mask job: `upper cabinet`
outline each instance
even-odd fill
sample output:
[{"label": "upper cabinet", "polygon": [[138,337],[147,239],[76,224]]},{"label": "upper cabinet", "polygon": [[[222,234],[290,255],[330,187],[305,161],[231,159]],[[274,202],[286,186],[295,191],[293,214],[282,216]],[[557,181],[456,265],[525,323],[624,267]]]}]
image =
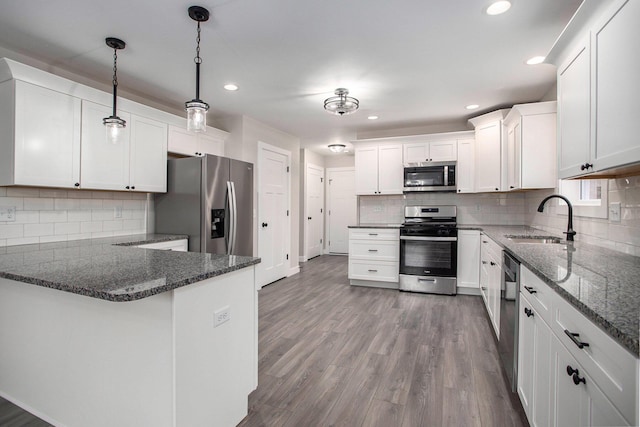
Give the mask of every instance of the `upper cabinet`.
[{"label": "upper cabinet", "polygon": [[503,135],[502,131],[503,121],[509,110],[504,108],[469,120],[475,129],[475,192],[496,192],[502,190],[502,176],[503,172],[502,163],[502,154],[503,146],[502,141]]},{"label": "upper cabinet", "polygon": [[475,193],[475,138],[468,138],[466,139],[461,139],[457,141],[457,148],[458,156],[456,172],[457,193]]},{"label": "upper cabinet", "polygon": [[635,134],[634,121],[640,114],[640,107],[635,99],[640,91],[640,83],[636,77],[640,72],[640,57],[629,50],[635,41],[640,40],[640,27],[636,24],[640,13],[640,2],[628,0],[618,0],[613,2],[595,2],[583,5],[578,11],[548,56],[548,60],[558,66],[558,136],[559,178],[569,178],[589,174],[621,174],[636,169],[640,159],[640,145]]},{"label": "upper cabinet", "polygon": [[209,127],[206,133],[196,133],[187,131],[185,127],[175,126],[169,126],[168,147],[169,152],[186,156],[203,156],[207,154],[222,156],[224,155],[224,144],[229,134],[223,131]]},{"label": "upper cabinet", "polygon": [[66,188],[73,188],[79,186],[80,176],[80,138],[81,100],[72,96],[32,84],[17,80],[6,80],[0,84],[0,185],[18,185],[31,186],[42,185]]},{"label": "upper cabinet", "polygon": [[376,195],[403,194],[403,175],[402,144],[384,144],[380,144],[355,148],[355,163],[356,195]]},{"label": "upper cabinet", "polygon": [[504,168],[506,165],[507,190],[549,188],[555,188],[557,184],[556,172],[557,168],[556,135],[556,101],[538,103],[514,105],[504,121],[507,144],[506,145],[506,162],[502,162]]},{"label": "upper cabinet", "polygon": [[453,161],[457,160],[457,143],[455,139],[449,140],[426,142],[419,142],[404,144],[403,147],[403,160],[405,164],[428,162],[449,161]]}]

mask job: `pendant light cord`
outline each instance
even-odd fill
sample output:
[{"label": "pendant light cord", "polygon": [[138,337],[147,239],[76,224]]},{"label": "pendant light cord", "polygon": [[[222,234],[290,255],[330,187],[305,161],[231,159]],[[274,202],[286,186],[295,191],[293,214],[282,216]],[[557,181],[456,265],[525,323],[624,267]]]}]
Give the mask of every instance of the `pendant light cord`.
[{"label": "pendant light cord", "polygon": [[116,115],[117,90],[118,85],[117,74],[117,50],[118,49],[114,48],[114,53],[113,57],[114,61],[113,72],[113,77],[112,81],[113,87],[113,112],[112,116],[115,117]]},{"label": "pendant light cord", "polygon": [[197,22],[197,35],[196,40],[197,44],[196,53],[196,57],[193,59],[196,64],[196,100],[200,102],[200,95],[199,97],[200,87],[200,65],[202,62],[200,55],[200,47],[201,33],[200,21]]}]

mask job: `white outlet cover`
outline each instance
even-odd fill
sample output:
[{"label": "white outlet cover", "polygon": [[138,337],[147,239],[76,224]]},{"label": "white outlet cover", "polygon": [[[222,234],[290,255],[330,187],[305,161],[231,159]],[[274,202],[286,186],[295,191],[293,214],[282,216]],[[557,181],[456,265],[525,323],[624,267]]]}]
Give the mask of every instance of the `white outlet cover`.
[{"label": "white outlet cover", "polygon": [[230,306],[226,306],[219,309],[214,312],[214,327],[217,327],[226,322],[230,320]]},{"label": "white outlet cover", "polygon": [[13,222],[16,220],[16,214],[15,216],[16,208],[14,207],[0,207],[0,221]]},{"label": "white outlet cover", "polygon": [[609,220],[612,222],[620,222],[621,220],[621,203],[619,202],[613,202],[609,204]]}]

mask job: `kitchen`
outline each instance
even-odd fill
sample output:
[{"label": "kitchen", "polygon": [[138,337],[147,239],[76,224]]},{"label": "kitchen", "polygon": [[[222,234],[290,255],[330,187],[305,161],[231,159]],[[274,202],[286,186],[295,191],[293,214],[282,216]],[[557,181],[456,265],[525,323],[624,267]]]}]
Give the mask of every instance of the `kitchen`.
[{"label": "kitchen", "polygon": [[[208,130],[206,135],[218,140],[217,147],[211,150],[212,154],[222,154],[228,157],[244,160],[256,165],[256,192],[253,207],[265,206],[265,201],[259,199],[261,192],[260,185],[268,182],[259,178],[260,164],[265,165],[269,161],[279,161],[278,156],[283,150],[293,154],[288,158],[288,183],[283,190],[281,201],[289,208],[280,226],[283,233],[276,234],[279,245],[272,247],[271,252],[260,246],[261,242],[274,239],[260,239],[260,234],[271,230],[273,222],[257,216],[262,212],[254,212],[254,224],[269,224],[254,228],[253,239],[253,253],[265,259],[256,266],[256,279],[264,274],[258,270],[268,264],[273,267],[279,277],[289,276],[287,280],[294,280],[300,268],[299,260],[306,261],[315,253],[306,249],[313,249],[306,234],[315,227],[306,227],[307,221],[311,222],[318,217],[306,214],[316,201],[306,196],[312,192],[307,190],[310,181],[307,171],[310,164],[327,169],[327,176],[338,169],[355,167],[355,174],[359,174],[358,158],[362,158],[357,151],[355,157],[340,155],[329,155],[327,146],[332,140],[326,135],[322,137],[322,143],[309,143],[313,138],[306,136],[304,132],[283,132],[252,117],[263,117],[264,122],[273,123],[253,110],[254,106],[241,113],[246,115],[226,117],[213,114],[211,120],[215,127],[225,131]],[[117,189],[95,186],[106,183],[91,181],[91,169],[82,168],[81,173],[88,174],[86,180],[83,176],[81,182],[84,188],[85,182],[93,182],[94,186],[88,186],[81,191],[63,190],[57,185],[16,186],[0,187],[0,196],[4,199],[0,206],[15,207],[15,212],[19,212],[20,223],[3,222],[0,242],[7,248],[19,245],[92,238],[107,238],[122,235],[134,235],[152,231],[155,213],[153,199],[149,194],[162,191],[153,190],[139,191],[113,191]],[[515,226],[534,226],[554,236],[562,236],[562,232],[566,231],[567,219],[564,206],[547,205],[542,214],[535,212],[541,200],[548,195],[559,191],[554,186],[544,190],[533,190],[508,192],[508,178],[504,176],[505,188],[500,175],[499,191],[472,191],[468,194],[444,193],[408,193],[404,196],[402,191],[378,194],[358,192],[356,211],[350,210],[355,218],[349,225],[362,224],[401,224],[404,220],[404,207],[410,205],[455,205],[457,209],[457,222],[461,225],[470,227],[486,225]],[[524,80],[533,83],[536,79],[545,80],[537,86],[535,94],[521,94],[515,99],[497,98],[482,106],[478,113],[464,111],[464,117],[454,122],[444,118],[439,121],[423,122],[412,121],[403,122],[397,119],[395,126],[367,129],[362,125],[356,135],[337,141],[351,151],[375,147],[398,145],[398,139],[423,139],[419,141],[401,141],[400,159],[403,155],[403,145],[412,143],[421,144],[430,143],[433,136],[422,138],[421,135],[440,135],[452,132],[467,132],[465,138],[456,138],[458,162],[462,162],[460,147],[461,141],[475,137],[478,142],[477,128],[467,123],[467,119],[479,117],[498,109],[535,102],[552,102],[558,100],[559,117],[562,118],[562,96],[556,96],[556,88],[554,84],[556,69],[543,63],[535,72],[530,68],[522,72]],[[638,232],[636,214],[638,178],[633,172],[624,171],[615,173],[616,178],[606,178],[606,187],[599,190],[601,194],[608,196],[604,217],[580,216],[577,207],[573,227],[579,233],[576,237],[577,242],[608,248],[619,252],[623,258],[625,253],[638,257]],[[88,97],[101,105],[111,105],[111,87],[106,82],[111,82],[109,59],[109,50],[102,44],[100,50],[94,42],[91,55],[94,60],[85,62],[87,69],[82,71],[68,64],[72,71],[67,70],[56,64],[50,64],[55,61],[44,52],[34,53],[34,46],[18,46],[16,40],[2,37],[2,41],[8,44],[7,48],[2,50],[2,55],[20,62],[31,64],[37,68],[51,70],[79,83],[94,87],[98,86],[104,93],[96,98],[91,98],[96,94],[87,89]],[[185,84],[180,96],[156,95],[150,100],[143,97],[144,92],[156,93],[153,86],[166,87],[167,83],[161,84],[143,79],[137,82],[139,93],[123,91],[134,101],[118,100],[121,109],[144,117],[148,112],[143,107],[167,110],[158,100],[165,96],[170,99],[183,98],[193,90],[193,72],[189,57],[192,53],[190,49],[184,48],[186,57],[184,71],[173,70],[175,75],[187,75],[191,76]],[[358,114],[341,117],[332,117],[322,111],[322,100],[331,95],[332,87],[327,95],[325,88],[319,96],[307,92],[303,97],[299,92],[300,99],[320,100],[319,113],[323,114],[321,127],[330,128],[360,115],[360,120],[367,122],[366,115],[378,112],[370,110],[374,104],[372,100],[366,101],[364,88],[360,95],[354,86],[345,85],[351,89],[351,95],[361,99],[361,110]],[[127,56],[128,50],[134,47],[133,41],[126,40],[132,44],[119,53],[118,66],[120,81],[125,89],[133,90],[132,86],[126,87],[125,80],[127,67],[125,63],[140,60],[135,57],[144,54],[137,51]],[[579,2],[568,2],[564,14],[563,22],[557,19],[555,32],[544,37],[549,40],[542,48],[541,54],[548,52],[554,41],[577,7]],[[628,163],[624,161],[612,162],[596,151],[596,154],[591,154],[582,165],[589,164],[599,173],[599,163],[604,171]],[[628,120],[618,120],[618,133],[625,138],[630,138],[633,109],[629,101],[626,108],[618,108],[617,115],[630,115]],[[204,55],[207,51],[203,49],[203,69],[231,67],[233,63],[241,62],[237,56],[234,61],[232,57],[224,63],[214,65],[217,56],[224,53]],[[172,116],[182,114],[173,103],[171,114],[156,116],[176,132],[182,123]],[[572,21],[576,27],[593,25],[588,18],[589,7],[595,6],[592,4]],[[327,215],[321,215],[327,223],[327,232],[321,234],[321,238],[326,242],[320,251],[331,252],[329,234],[332,227]],[[221,91],[215,94],[227,103],[230,111],[237,107],[236,103],[240,102]],[[215,39],[215,31],[203,24],[203,46],[212,42],[207,40]],[[190,47],[194,44],[191,36],[196,32],[192,22],[185,22],[185,28],[189,28],[189,37],[184,37],[184,45]],[[505,22],[510,13],[517,17],[518,8],[524,5],[514,3],[513,9],[505,14],[494,18],[504,20],[492,22]],[[335,212],[335,206],[327,194],[327,203],[319,202],[320,209],[325,209]],[[485,20],[490,18],[485,14],[480,17],[481,6],[475,5],[474,19]],[[616,211],[616,203],[619,210],[620,222],[615,220],[615,212],[609,217],[607,211],[611,204]],[[94,75],[103,76],[105,81],[101,86],[90,78]],[[572,174],[562,170],[562,164],[559,177],[578,176],[580,172]],[[188,21],[186,10],[189,5],[184,5],[179,12]],[[260,293],[273,291],[278,283],[263,289]],[[388,153],[399,154],[397,149],[385,152],[384,158],[389,159]],[[180,154],[180,148],[169,148],[169,152]],[[161,56],[159,43],[156,52],[145,53]],[[273,259],[264,258],[266,253],[274,253]],[[23,17],[22,21],[25,28],[30,25]],[[229,7],[233,9],[240,6],[232,2]],[[302,262],[302,275],[308,263]],[[634,419],[627,417],[627,423],[634,424]],[[636,158],[630,153],[626,153],[627,159]],[[101,178],[101,173],[94,173],[93,178]],[[462,182],[458,174],[458,189],[462,189],[460,183]],[[402,160],[394,167],[401,170]],[[634,369],[637,374],[637,350]],[[81,159],[84,166],[91,159]],[[578,264],[579,257],[577,253],[573,261]],[[499,86],[496,81],[484,84]],[[576,165],[570,163],[574,159],[569,159],[567,167]],[[556,51],[556,59],[564,53]],[[285,117],[295,117],[295,113],[289,113]],[[145,68],[141,63],[136,63],[136,67]],[[242,89],[233,95],[243,95]],[[620,90],[615,95],[624,98]],[[458,172],[462,172],[462,166],[458,163]],[[68,37],[61,34],[65,32],[60,28],[60,37]],[[558,85],[558,93],[565,86]],[[100,121],[108,113],[98,116]],[[476,285],[476,296],[481,291]],[[611,7],[620,7],[617,1]],[[309,266],[319,260],[310,260]],[[78,97],[84,97],[82,93],[76,92]],[[23,16],[18,12],[14,11],[15,16]],[[340,256],[344,263],[345,268],[347,260]],[[473,162],[485,167],[487,163],[478,163]],[[585,129],[577,126],[569,129]],[[624,93],[635,93],[632,89]],[[117,34],[103,34],[102,37]],[[141,108],[133,103],[143,104]],[[409,115],[409,111],[405,110],[404,115]],[[632,12],[637,10],[627,6]],[[8,28],[3,20],[3,28]],[[453,297],[457,301],[463,297]],[[635,414],[637,424],[637,404]],[[602,388],[602,382],[598,383],[596,378],[596,382]],[[225,14],[222,6],[220,13]],[[194,152],[203,152],[199,148]],[[522,65],[523,70],[529,66]],[[117,216],[119,208],[121,217]],[[343,120],[338,122],[329,119]],[[365,287],[363,291],[371,290]],[[450,96],[455,97],[453,91]],[[283,175],[286,182],[287,175]],[[481,155],[486,153],[480,150]],[[386,120],[382,114],[381,119]],[[506,115],[500,119],[506,119]]]}]

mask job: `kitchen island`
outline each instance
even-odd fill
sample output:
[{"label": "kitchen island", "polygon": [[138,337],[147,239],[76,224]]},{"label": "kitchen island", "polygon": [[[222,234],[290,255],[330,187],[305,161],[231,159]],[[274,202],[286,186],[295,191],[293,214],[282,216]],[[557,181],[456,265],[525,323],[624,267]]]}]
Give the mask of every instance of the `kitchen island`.
[{"label": "kitchen island", "polygon": [[257,298],[254,267],[259,258],[143,249],[135,245],[179,238],[184,236],[141,235],[0,248],[0,395],[54,425],[77,426],[166,426],[235,425],[247,414],[247,395],[257,387]]}]

